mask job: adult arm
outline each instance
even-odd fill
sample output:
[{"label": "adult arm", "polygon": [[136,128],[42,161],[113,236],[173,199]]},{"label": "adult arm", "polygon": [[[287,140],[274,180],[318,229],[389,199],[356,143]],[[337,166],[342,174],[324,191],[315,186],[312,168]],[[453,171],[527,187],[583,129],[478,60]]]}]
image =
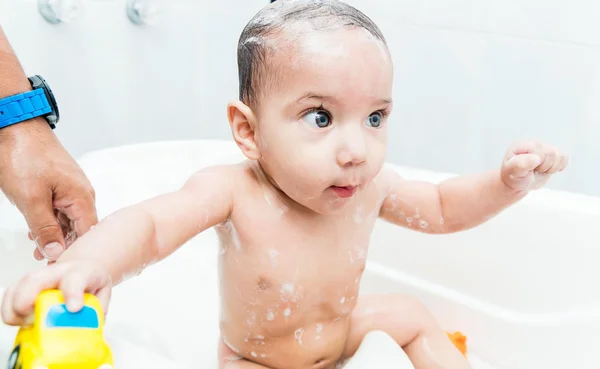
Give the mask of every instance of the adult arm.
[{"label": "adult arm", "polygon": [[[37,244],[34,255],[38,260],[42,260],[42,253],[51,260],[55,260],[68,245],[64,239],[67,234],[80,236],[89,230],[97,221],[94,190],[81,169],[60,143],[45,120],[39,117],[0,129],[0,189],[25,217],[29,228],[31,237]],[[0,99],[9,96],[31,90],[31,86],[19,61],[0,26]]]}]

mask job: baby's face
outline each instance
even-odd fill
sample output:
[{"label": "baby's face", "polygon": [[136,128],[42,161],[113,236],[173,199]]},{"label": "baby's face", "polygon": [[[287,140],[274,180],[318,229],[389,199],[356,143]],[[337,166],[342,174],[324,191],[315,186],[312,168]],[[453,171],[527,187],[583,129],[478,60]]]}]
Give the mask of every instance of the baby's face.
[{"label": "baby's face", "polygon": [[307,31],[293,40],[288,37],[289,47],[285,47],[286,51],[278,51],[274,61],[279,78],[277,86],[270,88],[261,99],[258,114],[259,120],[255,134],[261,151],[261,163],[264,169],[282,191],[295,201],[321,214],[334,213],[342,209],[370,183],[380,170],[384,161],[387,143],[387,116],[391,110],[393,67],[387,49],[365,30],[343,28],[333,31]]}]

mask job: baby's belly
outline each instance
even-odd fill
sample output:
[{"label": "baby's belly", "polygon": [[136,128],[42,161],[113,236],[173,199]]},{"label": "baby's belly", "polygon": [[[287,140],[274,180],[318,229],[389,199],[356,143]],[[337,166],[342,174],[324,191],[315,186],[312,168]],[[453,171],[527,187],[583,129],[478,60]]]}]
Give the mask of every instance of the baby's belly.
[{"label": "baby's belly", "polygon": [[333,368],[340,358],[343,352],[349,328],[349,317],[341,317],[333,321],[322,323],[311,323],[300,326],[294,326],[295,330],[283,335],[279,334],[271,335],[268,328],[258,328],[253,333],[241,325],[235,323],[231,324],[226,321],[221,321],[221,332],[223,341],[232,351],[246,359],[274,369],[320,369]]}]

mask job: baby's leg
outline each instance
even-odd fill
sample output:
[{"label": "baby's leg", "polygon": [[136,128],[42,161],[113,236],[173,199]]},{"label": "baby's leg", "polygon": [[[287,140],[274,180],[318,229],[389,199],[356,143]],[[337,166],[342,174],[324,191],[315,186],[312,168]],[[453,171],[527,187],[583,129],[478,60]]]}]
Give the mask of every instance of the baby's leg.
[{"label": "baby's leg", "polygon": [[244,359],[237,354],[232,350],[222,341],[220,343],[218,356],[219,358],[219,369],[270,369],[266,367],[249,361]]},{"label": "baby's leg", "polygon": [[399,295],[372,295],[359,298],[357,305],[352,315],[350,331],[344,354],[345,358],[353,356],[368,331],[381,330],[392,336],[399,345],[403,347],[416,369],[469,369],[470,367],[466,359],[456,348],[434,318],[423,305],[414,299]]}]

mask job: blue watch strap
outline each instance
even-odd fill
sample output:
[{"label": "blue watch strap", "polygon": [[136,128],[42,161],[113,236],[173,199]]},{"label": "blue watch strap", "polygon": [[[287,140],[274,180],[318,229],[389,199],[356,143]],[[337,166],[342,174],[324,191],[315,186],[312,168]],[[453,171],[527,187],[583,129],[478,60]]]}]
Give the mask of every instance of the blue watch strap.
[{"label": "blue watch strap", "polygon": [[42,87],[34,90],[0,99],[0,129],[8,126],[14,124],[40,116],[53,112]]}]

